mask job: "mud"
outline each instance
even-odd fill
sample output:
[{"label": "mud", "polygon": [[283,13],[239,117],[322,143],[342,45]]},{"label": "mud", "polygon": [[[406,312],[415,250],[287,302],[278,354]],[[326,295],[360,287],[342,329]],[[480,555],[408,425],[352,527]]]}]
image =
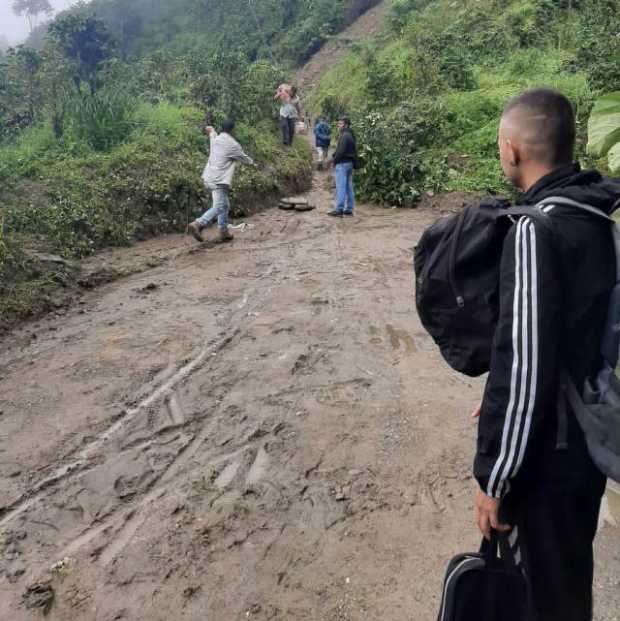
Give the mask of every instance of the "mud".
[{"label": "mud", "polygon": [[[361,206],[353,219],[326,218],[331,199],[321,178],[306,198],[318,209],[305,213],[271,210],[252,217],[230,245],[197,245],[191,238],[171,236],[105,254],[106,262],[129,275],[85,293],[82,304],[19,329],[3,340],[0,358],[0,550],[0,619],[111,620],[373,620],[434,619],[444,567],[451,556],[479,544],[472,520],[471,460],[476,430],[467,416],[477,402],[483,385],[449,371],[423,330],[413,308],[411,250],[425,226],[436,217],[437,209],[385,210]],[[611,522],[602,524],[597,544],[596,620],[617,621],[620,608],[620,534]],[[132,274],[131,265],[146,264],[151,256],[165,258]]]}]

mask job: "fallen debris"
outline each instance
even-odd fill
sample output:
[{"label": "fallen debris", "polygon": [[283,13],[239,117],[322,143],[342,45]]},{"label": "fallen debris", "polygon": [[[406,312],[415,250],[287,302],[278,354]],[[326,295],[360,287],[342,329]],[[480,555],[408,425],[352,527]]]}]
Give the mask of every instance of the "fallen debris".
[{"label": "fallen debris", "polygon": [[305,198],[301,198],[296,197],[292,198],[284,198],[280,199],[280,203],[282,204],[295,205],[308,205],[308,200]]},{"label": "fallen debris", "polygon": [[304,212],[314,210],[315,206],[308,203],[293,203],[279,202],[278,208],[285,211],[293,211]]}]

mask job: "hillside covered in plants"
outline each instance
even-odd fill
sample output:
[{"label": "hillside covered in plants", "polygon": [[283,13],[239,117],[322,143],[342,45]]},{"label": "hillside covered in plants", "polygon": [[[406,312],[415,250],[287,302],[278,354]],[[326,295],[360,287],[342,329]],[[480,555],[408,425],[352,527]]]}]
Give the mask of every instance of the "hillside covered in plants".
[{"label": "hillside covered in plants", "polygon": [[20,303],[23,288],[37,300],[48,276],[41,278],[32,253],[53,252],[68,258],[81,257],[101,248],[168,231],[183,231],[189,219],[205,207],[207,198],[200,176],[208,155],[207,139],[201,133],[201,124],[217,124],[227,117],[235,118],[238,138],[258,163],[257,169],[240,169],[235,184],[233,202],[238,214],[254,211],[283,193],[305,189],[311,178],[310,156],[303,142],[284,153],[277,138],[273,92],[292,67],[302,62],[328,38],[373,4],[373,0],[302,1],[278,0],[92,0],[59,14],[52,22],[35,28],[26,44],[0,53],[0,294],[5,312]]},{"label": "hillside covered in plants", "polygon": [[[70,259],[168,231],[181,231],[208,201],[199,175],[209,153],[200,125],[235,117],[239,140],[260,165],[255,169],[239,169],[233,203],[238,215],[269,205],[280,194],[307,189],[311,178],[310,153],[300,140],[285,154],[279,144],[274,116],[273,90],[327,42],[379,0],[94,0],[80,3],[33,30],[26,44],[0,53],[0,313],[28,314],[33,307],[44,306],[50,276],[32,258],[37,253],[54,253]],[[305,94],[306,109],[333,118],[344,112],[352,117],[364,165],[355,178],[362,197],[384,205],[414,206],[426,191],[506,191],[496,154],[496,123],[505,100],[528,86],[549,85],[565,91],[577,105],[579,124],[579,156],[585,164],[607,165],[586,154],[587,121],[598,96],[620,90],[620,0],[385,0],[387,16],[381,36],[351,44],[344,60],[334,61],[313,91]],[[600,118],[601,144],[608,148],[607,118]],[[603,106],[608,115],[616,109]]]},{"label": "hillside covered in plants", "polygon": [[412,206],[425,191],[461,190],[468,191],[509,191],[502,179],[496,149],[497,124],[502,107],[511,96],[528,87],[547,85],[564,91],[577,106],[579,125],[579,156],[584,164],[595,163],[605,166],[605,161],[593,162],[586,154],[587,122],[595,100],[602,94],[620,90],[620,0],[391,0],[388,9],[384,33],[377,39],[354,45],[345,59],[331,69],[312,96],[311,108],[332,117],[344,112],[352,116],[363,152],[365,166],[358,183],[366,198],[397,206]]}]

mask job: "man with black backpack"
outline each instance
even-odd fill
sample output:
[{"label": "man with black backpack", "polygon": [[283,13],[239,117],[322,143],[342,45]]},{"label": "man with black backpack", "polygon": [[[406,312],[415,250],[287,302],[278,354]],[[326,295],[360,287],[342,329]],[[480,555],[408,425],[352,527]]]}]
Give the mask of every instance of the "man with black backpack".
[{"label": "man with black backpack", "polygon": [[616,257],[609,222],[564,202],[544,199],[559,197],[610,214],[620,197],[620,188],[603,179],[597,171],[582,172],[572,159],[575,142],[575,114],[568,99],[554,90],[538,89],[523,93],[508,104],[501,119],[498,142],[502,168],[513,185],[523,191],[520,205],[539,207],[552,225],[546,226],[536,217],[517,217],[505,237],[500,267],[499,316],[493,339],[489,374],[482,403],[475,415],[480,417],[474,472],[480,487],[475,498],[476,522],[487,539],[492,530],[506,533],[507,548],[528,579],[533,621],[590,621],[592,617],[593,545],[606,479],[590,458],[584,435],[572,408],[561,403],[565,380],[580,387],[602,367],[600,349],[611,292],[616,282]]}]

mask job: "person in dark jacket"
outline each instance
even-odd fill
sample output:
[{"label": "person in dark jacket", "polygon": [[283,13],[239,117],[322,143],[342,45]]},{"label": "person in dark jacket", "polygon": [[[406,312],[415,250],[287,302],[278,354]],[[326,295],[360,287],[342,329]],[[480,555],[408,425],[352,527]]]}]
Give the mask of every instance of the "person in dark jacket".
[{"label": "person in dark jacket", "polygon": [[324,118],[319,118],[316,123],[314,128],[315,140],[315,144],[318,155],[318,166],[319,170],[323,170],[323,165],[331,143],[331,136],[332,130],[328,122]]},{"label": "person in dark jacket", "polygon": [[[494,337],[491,366],[481,406],[473,415],[480,417],[474,473],[479,485],[475,500],[476,522],[487,539],[492,529],[506,533],[505,550],[524,571],[531,589],[532,611],[528,621],[590,621],[592,617],[593,543],[606,481],[589,456],[583,434],[573,413],[568,411],[567,447],[558,443],[558,407],[560,372],[569,372],[578,387],[601,368],[599,352],[609,299],[616,275],[615,253],[609,223],[577,209],[561,204],[544,208],[554,224],[550,229],[528,217],[519,218],[506,237],[501,263],[500,314]],[[547,197],[565,197],[610,213],[620,197],[620,189],[595,171],[584,172],[572,161],[576,134],[574,110],[567,98],[554,90],[538,89],[525,92],[507,104],[500,125],[498,143],[503,170],[511,183],[524,192],[519,203],[533,207]]]},{"label": "person in dark jacket", "polygon": [[357,159],[357,151],[356,140],[350,125],[350,120],[346,117],[342,117],[338,122],[339,136],[336,149],[332,157],[332,162],[335,168],[336,188],[336,205],[334,210],[328,212],[328,215],[337,217],[353,215],[355,201],[353,183],[353,177],[354,165]]}]

